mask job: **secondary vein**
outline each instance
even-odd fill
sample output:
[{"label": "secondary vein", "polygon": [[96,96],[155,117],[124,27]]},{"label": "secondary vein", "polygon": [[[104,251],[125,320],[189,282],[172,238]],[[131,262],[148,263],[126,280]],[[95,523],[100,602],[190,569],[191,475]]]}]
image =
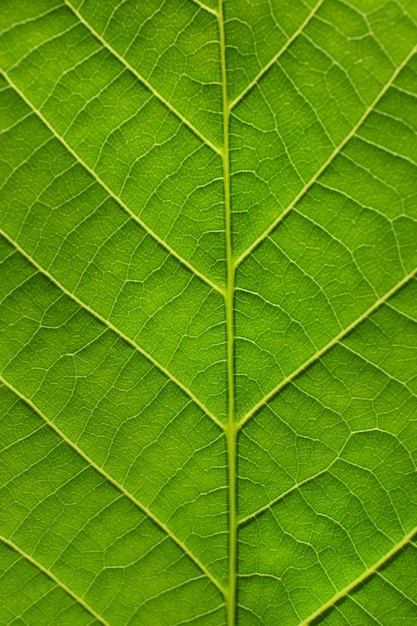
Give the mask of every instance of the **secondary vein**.
[{"label": "secondary vein", "polygon": [[75,443],[70,439],[29,399],[0,374],[0,382],[10,390],[30,408],[68,445],[85,461],[114,487],[127,498],[161,530],[176,544],[205,575],[224,596],[225,591],[219,582],[179,538],[143,504],[120,483],[115,479],[102,467],[98,465]]},{"label": "secondary vein", "polygon": [[277,226],[286,216],[301,200],[309,190],[316,182],[348,143],[356,134],[359,129],[394,82],[400,73],[417,51],[417,47],[415,45],[399,66],[395,70],[389,79],[373,101],[364,112],[360,118],[343,140],[333,151],[328,158],[316,172],[312,177],[303,187],[294,199],[280,214],[270,225],[267,229],[256,238],[252,243],[235,261],[235,267],[237,268],[251,252],[261,244],[264,240]]},{"label": "secondary vein", "polygon": [[108,622],[107,622],[86,603],[84,599],[80,597],[55,576],[50,570],[45,567],[22,549],[15,543],[9,539],[1,535],[0,536],[0,541],[6,545],[38,569],[67,594],[78,604],[101,624],[104,626],[109,626]]},{"label": "secondary vein", "polygon": [[291,45],[294,41],[299,36],[309,23],[317,12],[325,0],[319,0],[307,16],[304,21],[296,31],[288,38],[286,42],[281,48],[259,72],[255,77],[230,104],[230,111],[244,98],[276,62]]},{"label": "secondary vein", "polygon": [[392,549],[388,552],[372,566],[366,570],[357,578],[351,583],[337,593],[329,600],[307,618],[301,622],[300,626],[307,626],[313,622],[318,617],[333,606],[340,600],[375,573],[380,568],[392,558],[413,539],[417,532],[417,527],[404,536],[404,537],[401,541],[394,545]]},{"label": "secondary vein", "polygon": [[49,272],[40,265],[13,239],[4,231],[0,227],[0,234],[33,266],[51,282],[63,293],[74,301],[81,308],[86,311],[100,322],[106,326],[137,351],[178,387],[222,430],[225,429],[224,425],[198,398],[189,388],[180,381],[168,370],[138,344],[103,316],[80,299],[73,293],[67,289]]},{"label": "secondary vein", "polygon": [[238,429],[242,428],[254,414],[280,391],[284,387],[338,343],[360,324],[360,323],[366,319],[391,297],[411,280],[412,280],[417,273],[417,268],[415,268],[381,297],[361,315],[345,328],[329,342],[316,352],[277,385],[269,392],[256,404],[251,408],[248,412],[238,423]]},{"label": "secondary vein", "polygon": [[216,154],[222,155],[222,150],[212,142],[186,118],[161,94],[154,88],[150,82],[146,79],[121,55],[86,21],[82,15],[68,0],[64,0],[64,4],[69,8],[79,21],[100,43],[104,47],[121,63],[162,103],[183,123],[204,143],[212,149]]},{"label": "secondary vein", "polygon": [[0,75],[2,75],[11,87],[43,123],[51,133],[64,147],[72,156],[88,173],[125,212],[149,235],[184,267],[213,289],[224,296],[224,289],[212,281],[184,258],[163,239],[156,234],[147,224],[126,205],[118,195],[114,193],[95,171],[88,165],[55,129],[40,111],[33,104],[19,88],[4,70],[0,70]]}]

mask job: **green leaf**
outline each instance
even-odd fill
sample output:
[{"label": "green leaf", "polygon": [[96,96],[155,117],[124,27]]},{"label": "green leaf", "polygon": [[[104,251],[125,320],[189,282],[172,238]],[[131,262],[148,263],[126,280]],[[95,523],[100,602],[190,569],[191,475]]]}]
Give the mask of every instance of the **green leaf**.
[{"label": "green leaf", "polygon": [[35,0],[0,0],[0,259],[1,405],[0,450],[0,624],[261,626],[321,624],[398,626],[417,624],[417,483],[417,5],[414,0]]}]

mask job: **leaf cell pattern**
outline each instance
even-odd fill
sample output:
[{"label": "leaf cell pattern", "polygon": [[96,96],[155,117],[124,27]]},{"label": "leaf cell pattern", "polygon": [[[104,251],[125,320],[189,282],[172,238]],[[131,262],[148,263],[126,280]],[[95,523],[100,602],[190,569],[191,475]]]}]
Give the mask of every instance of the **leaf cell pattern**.
[{"label": "leaf cell pattern", "polygon": [[414,625],[417,621],[417,484],[417,6],[414,0],[76,0],[0,1],[0,225],[1,301],[0,402],[0,624],[261,626],[332,625]]}]

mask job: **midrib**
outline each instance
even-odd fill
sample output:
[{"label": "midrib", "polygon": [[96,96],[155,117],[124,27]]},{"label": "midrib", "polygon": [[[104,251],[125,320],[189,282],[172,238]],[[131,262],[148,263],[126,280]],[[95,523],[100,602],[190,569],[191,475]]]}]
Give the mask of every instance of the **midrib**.
[{"label": "midrib", "polygon": [[222,92],[223,128],[223,174],[225,213],[226,257],[227,278],[225,298],[227,345],[227,394],[228,412],[226,432],[227,449],[229,522],[228,543],[228,585],[226,597],[227,615],[227,626],[234,626],[236,622],[236,565],[237,523],[236,500],[236,438],[237,432],[235,416],[234,343],[234,306],[235,272],[233,259],[230,175],[230,139],[229,134],[230,112],[227,89],[226,49],[224,23],[224,0],[219,0],[219,18],[218,16],[220,45]]}]

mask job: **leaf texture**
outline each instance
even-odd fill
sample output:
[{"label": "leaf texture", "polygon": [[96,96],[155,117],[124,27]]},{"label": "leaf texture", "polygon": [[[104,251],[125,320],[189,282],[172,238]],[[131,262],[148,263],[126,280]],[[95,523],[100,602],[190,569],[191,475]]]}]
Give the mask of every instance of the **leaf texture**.
[{"label": "leaf texture", "polygon": [[412,0],[57,0],[0,0],[0,331],[3,339],[0,354],[0,624],[261,626],[332,625],[413,625],[417,623],[417,483],[417,4]]}]

